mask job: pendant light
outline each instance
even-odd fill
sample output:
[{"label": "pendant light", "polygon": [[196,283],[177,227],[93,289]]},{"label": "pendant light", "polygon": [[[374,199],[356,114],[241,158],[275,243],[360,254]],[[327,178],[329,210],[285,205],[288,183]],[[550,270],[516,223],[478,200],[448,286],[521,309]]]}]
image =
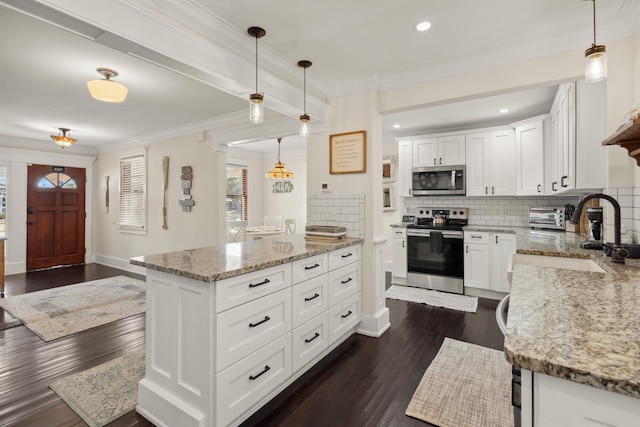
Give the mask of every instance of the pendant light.
[{"label": "pendant light", "polygon": [[248,34],[255,38],[256,42],[256,59],[255,63],[256,69],[256,92],[250,95],[250,123],[263,123],[264,116],[263,101],[264,95],[258,92],[258,39],[266,35],[266,31],[259,27],[251,27],[247,30]]},{"label": "pendant light", "polygon": [[59,128],[60,133],[57,135],[50,135],[57,145],[63,149],[74,144],[78,140],[66,135],[70,130],[67,128]]},{"label": "pendant light", "polygon": [[92,98],[105,102],[116,103],[120,103],[124,101],[128,93],[127,87],[110,79],[114,77],[117,77],[119,73],[113,69],[105,68],[97,68],[96,71],[102,75],[104,79],[88,81],[87,86]]},{"label": "pendant light", "polygon": [[266,174],[266,179],[286,180],[294,178],[294,173],[289,171],[285,169],[285,164],[281,163],[280,156],[280,144],[282,138],[278,138],[278,148],[277,161],[275,164],[273,169],[269,170]]},{"label": "pendant light", "polygon": [[312,62],[306,60],[302,60],[298,62],[298,66],[303,68],[304,75],[303,92],[304,114],[300,116],[300,120],[299,135],[305,137],[309,135],[310,129],[309,120],[310,122],[310,117],[307,113],[306,108],[306,69],[312,65]]},{"label": "pendant light", "polygon": [[585,51],[585,81],[588,83],[598,82],[607,78],[607,63],[606,50],[604,45],[596,45],[596,15],[595,0],[585,0],[593,2],[593,26],[594,40],[592,46]]}]

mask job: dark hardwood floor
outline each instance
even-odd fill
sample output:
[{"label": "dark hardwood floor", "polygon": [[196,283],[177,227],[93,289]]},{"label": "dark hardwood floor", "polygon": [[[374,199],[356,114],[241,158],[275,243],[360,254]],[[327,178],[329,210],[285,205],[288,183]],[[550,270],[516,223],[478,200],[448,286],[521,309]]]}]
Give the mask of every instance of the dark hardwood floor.
[{"label": "dark hardwood floor", "polygon": [[[370,426],[429,426],[424,422],[405,416],[404,412],[423,374],[437,353],[445,337],[451,338],[502,350],[503,338],[495,322],[494,312],[498,301],[480,299],[477,313],[467,313],[401,301],[386,300],[390,311],[391,328],[379,339],[357,335],[353,336],[244,423],[242,427],[261,426],[303,426],[307,427]],[[82,426],[86,425],[48,386],[51,382],[115,358],[144,345],[144,315],[135,316],[48,343],[44,342],[0,308],[0,426],[27,426],[31,427]],[[134,274],[95,264],[91,264],[6,276],[6,297],[29,292],[122,274],[140,278]],[[110,427],[147,426],[152,425],[134,411],[109,424]]]}]

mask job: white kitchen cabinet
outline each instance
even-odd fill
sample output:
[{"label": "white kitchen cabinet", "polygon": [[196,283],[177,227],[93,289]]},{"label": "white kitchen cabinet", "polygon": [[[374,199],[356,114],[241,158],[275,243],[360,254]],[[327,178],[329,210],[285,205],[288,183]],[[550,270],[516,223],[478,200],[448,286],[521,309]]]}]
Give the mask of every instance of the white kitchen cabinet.
[{"label": "white kitchen cabinet", "polygon": [[541,427],[552,426],[574,427],[593,426],[623,427],[640,425],[640,406],[637,398],[539,373],[526,370],[522,370],[522,380],[523,390],[531,387],[532,393],[523,394],[522,403],[522,427]]},{"label": "white kitchen cabinet", "polygon": [[513,128],[506,128],[482,132],[466,134],[466,141],[467,160],[466,167],[467,179],[466,177],[467,196],[504,196],[515,195],[515,140]]},{"label": "white kitchen cabinet", "polygon": [[398,186],[397,190],[400,197],[412,197],[412,178],[413,156],[413,144],[411,139],[403,139],[398,141],[398,165],[397,178]]},{"label": "white kitchen cabinet", "polygon": [[406,228],[402,227],[392,227],[392,283],[406,284],[407,274],[407,251]]},{"label": "white kitchen cabinet", "polygon": [[573,190],[599,190],[606,187],[606,169],[603,165],[607,156],[606,148],[600,144],[606,136],[606,116],[605,112],[606,96],[606,82],[588,84],[582,81],[560,85],[551,109],[551,137],[547,146],[548,154],[545,159],[547,163],[547,194],[557,194]]},{"label": "white kitchen cabinet", "polygon": [[515,234],[507,233],[469,232],[465,231],[464,236],[465,247],[464,264],[464,286],[504,293],[509,293],[510,287],[506,273],[511,254],[515,252],[516,248]]},{"label": "white kitchen cabinet", "polygon": [[551,120],[549,115],[545,115],[512,124],[515,130],[516,165],[516,195],[520,196],[543,195],[545,192],[545,141],[549,140],[548,134]]},{"label": "white kitchen cabinet", "polygon": [[491,282],[490,289],[497,292],[510,293],[510,284],[507,276],[507,272],[512,254],[516,252],[516,238],[515,234],[507,233],[492,233],[490,244],[490,248]]},{"label": "white kitchen cabinet", "polygon": [[448,135],[436,137],[413,138],[413,167],[422,167],[446,165],[464,165],[466,156],[465,151],[465,134],[458,134],[456,135]]}]

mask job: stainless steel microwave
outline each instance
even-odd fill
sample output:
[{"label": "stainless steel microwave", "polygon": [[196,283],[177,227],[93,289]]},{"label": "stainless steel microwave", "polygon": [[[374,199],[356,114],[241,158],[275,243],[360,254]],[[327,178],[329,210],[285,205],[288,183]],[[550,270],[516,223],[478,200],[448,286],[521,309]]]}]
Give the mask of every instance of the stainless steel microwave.
[{"label": "stainless steel microwave", "polygon": [[444,166],[422,167],[412,169],[412,186],[411,188],[413,196],[432,195],[466,195],[465,178],[465,165],[459,165],[457,166]]},{"label": "stainless steel microwave", "polygon": [[529,207],[529,226],[533,228],[564,230],[565,228],[565,209],[562,207]]}]

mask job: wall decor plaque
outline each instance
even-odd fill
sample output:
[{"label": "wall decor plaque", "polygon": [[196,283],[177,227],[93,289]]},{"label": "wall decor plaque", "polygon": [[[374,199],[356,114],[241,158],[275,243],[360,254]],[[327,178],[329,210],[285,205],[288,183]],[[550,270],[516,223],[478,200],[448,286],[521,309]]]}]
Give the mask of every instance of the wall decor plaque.
[{"label": "wall decor plaque", "polygon": [[330,174],[356,173],[361,173],[366,172],[366,131],[362,130],[353,132],[330,135]]}]

